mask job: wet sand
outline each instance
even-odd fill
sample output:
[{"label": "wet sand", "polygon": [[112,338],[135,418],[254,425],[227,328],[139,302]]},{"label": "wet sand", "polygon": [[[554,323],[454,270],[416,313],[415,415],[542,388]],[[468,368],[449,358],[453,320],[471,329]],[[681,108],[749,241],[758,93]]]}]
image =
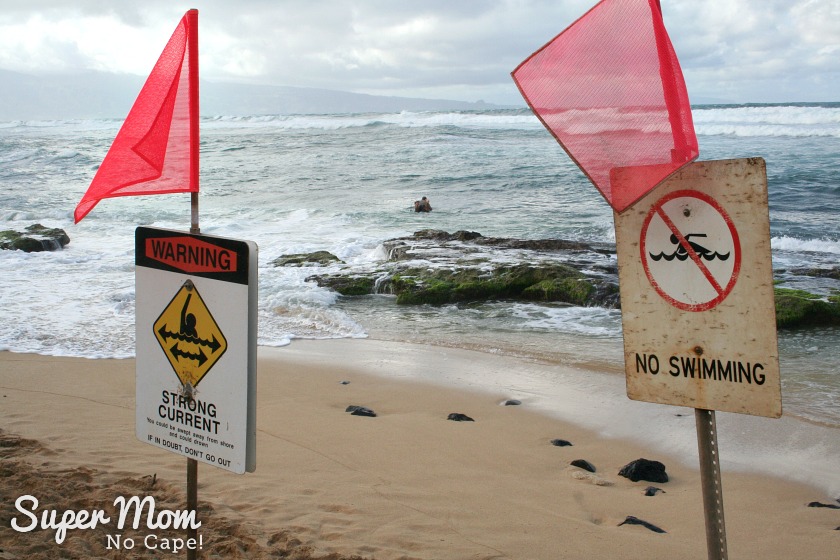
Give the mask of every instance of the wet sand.
[{"label": "wet sand", "polygon": [[[624,438],[609,437],[531,407],[526,397],[518,407],[499,404],[517,395],[475,387],[471,390],[421,381],[447,374],[508,368],[508,358],[461,350],[367,340],[294,341],[288,348],[259,349],[257,470],[242,476],[199,463],[199,558],[351,558],[448,560],[593,558],[702,559],[707,557],[699,474],[696,468],[654,447]],[[112,511],[117,496],[155,496],[159,509],[185,509],[186,459],[138,441],[134,434],[135,361],[60,358],[0,352],[0,558],[110,558],[177,557],[161,547],[185,537],[183,532],[127,528],[122,534],[135,540],[134,550],[108,550],[108,536],[117,533],[112,524],[92,529],[70,529],[63,543],[56,544],[53,530],[14,531],[10,519],[29,522],[15,507],[16,498],[29,494],[39,499],[39,509]],[[730,558],[832,558],[840,541],[840,510],[808,507],[811,501],[840,505],[818,487],[751,472],[724,470],[723,487]],[[633,482],[617,475],[622,466],[642,457],[666,464],[668,483]],[[365,406],[377,412],[375,418],[349,415],[347,405]],[[631,515],[665,530],[660,534],[640,525],[619,525]],[[569,465],[582,458],[597,467],[594,474]],[[446,420],[453,411],[471,416],[474,423]],[[573,446],[556,447],[552,439],[567,439]],[[665,491],[645,497],[648,485]]]}]

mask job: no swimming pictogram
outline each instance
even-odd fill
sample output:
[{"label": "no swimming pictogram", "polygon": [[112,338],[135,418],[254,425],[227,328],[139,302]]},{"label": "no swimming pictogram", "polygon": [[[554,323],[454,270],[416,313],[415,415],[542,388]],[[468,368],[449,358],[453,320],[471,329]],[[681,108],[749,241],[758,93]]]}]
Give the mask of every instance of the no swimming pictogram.
[{"label": "no swimming pictogram", "polygon": [[652,206],[642,226],[640,236],[640,255],[647,278],[660,296],[673,306],[686,311],[705,311],[716,307],[730,294],[737,281],[741,264],[741,248],[737,229],[723,207],[711,196],[695,190],[678,190],[663,197]]}]

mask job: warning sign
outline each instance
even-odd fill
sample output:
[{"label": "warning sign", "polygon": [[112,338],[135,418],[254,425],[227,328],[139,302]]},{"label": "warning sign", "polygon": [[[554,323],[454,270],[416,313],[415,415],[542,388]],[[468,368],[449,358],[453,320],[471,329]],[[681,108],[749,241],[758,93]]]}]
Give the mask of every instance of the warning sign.
[{"label": "warning sign", "polygon": [[741,247],[736,227],[722,206],[711,197],[694,189],[674,192],[659,199],[649,212],[642,226],[640,237],[641,260],[648,279],[659,294],[673,306],[688,311],[703,311],[714,307],[726,298],[736,284],[741,263]]},{"label": "warning sign", "polygon": [[196,387],[204,376],[227,350],[227,341],[192,281],[187,281],[181,287],[172,300],[154,323],[153,328],[157,340],[182,384]]},{"label": "warning sign", "polygon": [[759,158],[690,163],[622,214],[615,214],[616,240],[619,269],[627,392],[631,399],[705,409],[778,417],[782,412],[769,227],[765,162]]},{"label": "warning sign", "polygon": [[139,227],[135,239],[136,303],[136,385],[135,432],[139,440],[152,446],[240,474],[254,470],[256,461],[256,388],[257,314],[257,246],[252,242],[155,228]]}]

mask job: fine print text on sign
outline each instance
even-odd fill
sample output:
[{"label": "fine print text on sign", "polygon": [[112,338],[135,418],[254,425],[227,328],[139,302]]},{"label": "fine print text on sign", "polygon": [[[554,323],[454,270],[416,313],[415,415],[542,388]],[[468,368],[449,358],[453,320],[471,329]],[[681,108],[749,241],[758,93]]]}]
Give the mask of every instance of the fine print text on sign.
[{"label": "fine print text on sign", "polygon": [[255,469],[256,411],[256,359],[257,247],[251,242],[142,227],[136,233],[137,354],[136,365],[136,436],[145,443],[240,474]]},{"label": "fine print text on sign", "polygon": [[781,395],[771,261],[766,172],[764,161],[758,158],[690,163],[621,215],[615,214],[628,397],[636,400],[773,417],[781,416]]}]

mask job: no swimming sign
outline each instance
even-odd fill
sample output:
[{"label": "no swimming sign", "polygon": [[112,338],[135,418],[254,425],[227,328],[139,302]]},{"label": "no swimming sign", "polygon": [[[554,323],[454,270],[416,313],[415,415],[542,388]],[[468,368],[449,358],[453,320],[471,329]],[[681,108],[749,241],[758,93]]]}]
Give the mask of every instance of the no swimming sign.
[{"label": "no swimming sign", "polygon": [[625,212],[615,215],[628,397],[636,400],[773,417],[781,416],[781,394],[771,260],[766,171],[763,159],[757,158],[696,162],[687,165]]}]

